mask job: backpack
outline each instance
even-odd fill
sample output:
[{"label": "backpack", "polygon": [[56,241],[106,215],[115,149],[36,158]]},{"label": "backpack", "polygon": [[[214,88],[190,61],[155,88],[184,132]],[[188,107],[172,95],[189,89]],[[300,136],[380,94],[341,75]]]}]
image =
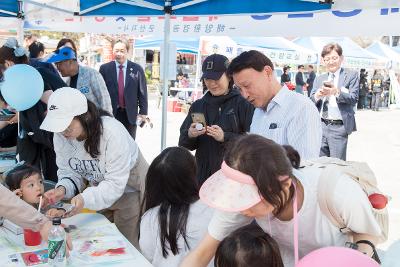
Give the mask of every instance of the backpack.
[{"label": "backpack", "polygon": [[376,178],[373,172],[367,164],[363,162],[358,162],[344,161],[339,159],[326,157],[323,157],[303,162],[303,166],[312,166],[324,169],[321,174],[318,184],[318,200],[320,208],[323,213],[335,226],[339,228],[342,233],[346,233],[351,235],[351,229],[349,229],[333,205],[334,190],[342,174],[346,174],[358,183],[367,196],[371,203],[371,208],[374,216],[381,229],[382,233],[378,240],[379,243],[387,241],[388,235],[388,211],[386,207],[389,197],[385,196],[378,188]]}]

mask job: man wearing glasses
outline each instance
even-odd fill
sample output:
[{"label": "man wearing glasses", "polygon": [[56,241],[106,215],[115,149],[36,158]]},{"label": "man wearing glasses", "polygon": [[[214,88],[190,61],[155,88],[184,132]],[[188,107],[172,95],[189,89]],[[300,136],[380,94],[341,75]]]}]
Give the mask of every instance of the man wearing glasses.
[{"label": "man wearing glasses", "polygon": [[323,133],[320,156],[334,157],[339,159],[346,160],[347,143],[349,134],[356,130],[356,126],[354,113],[354,106],[357,104],[359,92],[359,77],[356,71],[347,70],[341,67],[343,60],[343,51],[340,45],[336,43],[330,43],[323,47],[321,54],[322,61],[328,72],[316,77],[311,94],[311,98],[316,104],[320,112],[321,122]]}]

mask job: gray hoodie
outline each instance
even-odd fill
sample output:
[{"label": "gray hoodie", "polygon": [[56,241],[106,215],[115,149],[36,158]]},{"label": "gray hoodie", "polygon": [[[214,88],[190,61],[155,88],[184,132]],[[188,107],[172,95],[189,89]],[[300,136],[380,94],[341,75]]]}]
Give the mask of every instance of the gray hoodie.
[{"label": "gray hoodie", "polygon": [[[82,192],[81,194],[84,200],[84,207],[93,210],[101,210],[109,207],[121,197],[124,192],[133,192],[138,190],[143,191],[144,179],[148,166],[141,155],[138,146],[121,123],[112,117],[102,116],[103,126],[103,132],[100,142],[100,154],[97,158],[93,158],[88,154],[84,148],[84,141],[70,140],[66,139],[63,135],[58,133],[54,134],[54,147],[56,154],[56,160],[58,168],[58,181],[57,186],[64,186],[66,189],[65,199],[69,199]],[[87,183],[88,187],[84,189]]]}]

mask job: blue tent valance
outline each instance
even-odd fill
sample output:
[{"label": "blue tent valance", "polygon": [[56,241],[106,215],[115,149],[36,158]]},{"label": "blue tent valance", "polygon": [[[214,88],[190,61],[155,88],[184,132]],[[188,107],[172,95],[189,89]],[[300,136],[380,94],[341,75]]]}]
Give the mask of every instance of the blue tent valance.
[{"label": "blue tent valance", "polygon": [[[331,4],[323,4],[298,0],[253,0],[249,1],[227,0],[175,0],[171,2],[174,15],[211,15],[244,14],[277,13],[275,12],[303,12],[319,10],[326,10],[331,8]],[[80,11],[86,15],[125,15],[156,15],[164,15],[164,0],[130,1],[90,0],[80,0]]]}]

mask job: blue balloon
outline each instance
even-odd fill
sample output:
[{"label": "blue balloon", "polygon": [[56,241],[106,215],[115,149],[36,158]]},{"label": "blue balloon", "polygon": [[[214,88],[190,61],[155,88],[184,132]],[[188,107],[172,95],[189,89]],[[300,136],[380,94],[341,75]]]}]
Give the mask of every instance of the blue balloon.
[{"label": "blue balloon", "polygon": [[28,109],[35,105],[40,99],[43,93],[44,85],[42,77],[38,71],[34,68],[28,65],[24,64],[16,64],[9,68],[4,72],[4,81],[1,87],[1,92],[4,98],[8,105],[9,105],[18,111],[23,111]]}]

